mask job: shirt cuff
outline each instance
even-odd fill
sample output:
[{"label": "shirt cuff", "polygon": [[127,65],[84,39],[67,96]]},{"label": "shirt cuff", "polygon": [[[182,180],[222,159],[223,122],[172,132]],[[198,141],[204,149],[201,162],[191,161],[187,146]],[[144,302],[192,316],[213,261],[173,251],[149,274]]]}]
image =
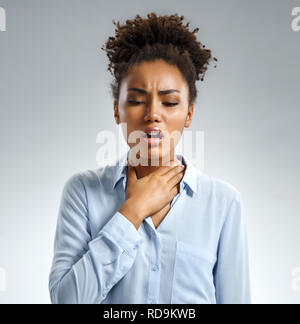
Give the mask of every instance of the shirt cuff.
[{"label": "shirt cuff", "polygon": [[124,215],[117,211],[112,218],[105,224],[101,231],[103,234],[107,233],[109,237],[113,238],[130,256],[134,257],[137,249],[141,245],[143,240],[141,235],[136,228]]}]

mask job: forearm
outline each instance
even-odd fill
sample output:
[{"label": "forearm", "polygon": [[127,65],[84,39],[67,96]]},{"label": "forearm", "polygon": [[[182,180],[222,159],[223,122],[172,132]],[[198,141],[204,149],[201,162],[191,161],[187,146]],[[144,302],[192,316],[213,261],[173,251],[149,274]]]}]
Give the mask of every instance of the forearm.
[{"label": "forearm", "polygon": [[[141,237],[130,221],[125,218],[121,213],[117,212],[101,230],[98,234],[97,237],[90,241],[85,249],[86,251],[79,260],[76,256],[79,250],[79,245],[76,254],[74,246],[71,252],[72,247],[65,244],[63,237],[57,237],[57,246],[50,278],[50,287],[51,299],[53,303],[65,304],[74,303],[101,303],[106,297],[111,288],[129,271],[133,264],[137,253],[138,248],[142,241]],[[71,260],[70,255],[74,255]]]}]

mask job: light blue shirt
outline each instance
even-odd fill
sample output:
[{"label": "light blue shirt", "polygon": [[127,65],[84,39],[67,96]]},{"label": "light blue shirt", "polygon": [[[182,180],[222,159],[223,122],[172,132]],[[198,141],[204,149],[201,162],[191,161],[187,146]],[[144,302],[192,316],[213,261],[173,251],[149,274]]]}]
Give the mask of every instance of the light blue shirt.
[{"label": "light blue shirt", "polygon": [[49,289],[52,303],[139,304],[190,304],[219,303],[250,303],[247,227],[240,193],[230,184],[198,170],[185,156],[177,154],[177,158],[186,166],[185,173],[180,185],[180,191],[172,201],[170,210],[156,229],[151,218],[147,215],[137,230],[131,222],[118,211],[125,200],[125,192],[127,175],[126,162],[129,150],[116,164],[76,173],[66,181],[61,198],[54,244],[54,256],[49,281]]}]

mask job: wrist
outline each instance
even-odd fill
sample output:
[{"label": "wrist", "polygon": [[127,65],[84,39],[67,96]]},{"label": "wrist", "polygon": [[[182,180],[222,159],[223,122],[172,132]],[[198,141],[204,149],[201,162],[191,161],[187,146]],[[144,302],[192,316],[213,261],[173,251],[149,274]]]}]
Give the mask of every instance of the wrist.
[{"label": "wrist", "polygon": [[143,220],[147,215],[147,214],[133,198],[128,198],[122,205],[118,211],[122,214],[132,222],[135,226],[137,228],[139,227]]}]

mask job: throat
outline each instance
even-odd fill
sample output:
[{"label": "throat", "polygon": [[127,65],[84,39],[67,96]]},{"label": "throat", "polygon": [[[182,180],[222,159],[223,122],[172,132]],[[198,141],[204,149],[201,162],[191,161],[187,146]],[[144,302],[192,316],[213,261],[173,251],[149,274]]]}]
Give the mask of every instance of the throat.
[{"label": "throat", "polygon": [[[139,179],[150,174],[162,166],[151,166],[151,158],[148,163],[150,165],[146,166],[140,165],[135,166],[135,168],[138,180]],[[176,161],[179,164],[181,164],[181,161],[176,158],[175,162]],[[163,162],[159,161],[160,164],[163,164],[161,163]]]}]

